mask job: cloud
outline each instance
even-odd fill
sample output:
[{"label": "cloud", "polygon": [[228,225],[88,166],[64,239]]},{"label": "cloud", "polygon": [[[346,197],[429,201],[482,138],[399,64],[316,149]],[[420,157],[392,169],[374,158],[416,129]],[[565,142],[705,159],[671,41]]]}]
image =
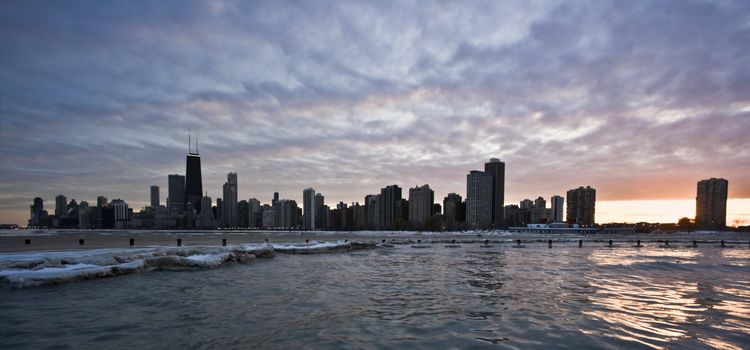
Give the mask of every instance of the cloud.
[{"label": "cloud", "polygon": [[749,153],[750,105],[750,6],[744,2],[719,1],[651,2],[602,1],[583,3],[544,1],[451,3],[447,2],[174,2],[113,4],[6,1],[0,4],[0,146],[5,151],[0,170],[3,184],[0,207],[24,209],[36,194],[50,200],[58,193],[85,200],[100,195],[124,198],[137,207],[148,202],[148,185],[160,184],[166,196],[166,174],[183,173],[187,128],[199,132],[205,188],[215,199],[228,172],[238,171],[241,196],[267,200],[276,185],[285,197],[300,199],[302,188],[313,186],[331,201],[355,201],[391,182],[407,187],[428,182],[440,198],[448,192],[464,193],[466,172],[480,168],[489,157],[501,157],[507,164],[506,201],[553,195],[583,184],[597,187],[601,199],[691,198],[697,179],[718,176],[729,178],[731,197],[750,197]]}]

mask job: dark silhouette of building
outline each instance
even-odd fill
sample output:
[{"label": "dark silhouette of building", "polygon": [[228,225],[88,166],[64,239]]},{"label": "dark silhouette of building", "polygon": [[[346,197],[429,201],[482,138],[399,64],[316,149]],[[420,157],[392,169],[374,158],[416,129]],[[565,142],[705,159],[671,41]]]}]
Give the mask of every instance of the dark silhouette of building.
[{"label": "dark silhouette of building", "polygon": [[237,203],[237,226],[245,228],[250,226],[250,217],[249,204],[247,200],[242,200]]},{"label": "dark silhouette of building", "polygon": [[160,204],[159,186],[153,184],[150,188],[150,200],[151,208],[155,210],[159,208]]},{"label": "dark silhouette of building", "polygon": [[29,226],[35,226],[37,227],[42,226],[46,226],[47,216],[44,210],[43,199],[39,197],[35,197],[33,201],[33,205],[30,206],[30,213]]},{"label": "dark silhouette of building", "polygon": [[[102,208],[107,207],[108,203],[108,201],[107,197],[103,196],[98,196],[97,199],[97,206],[98,208]],[[183,182],[184,184],[184,181]]]},{"label": "dark silhouette of building", "polygon": [[431,218],[433,214],[434,192],[427,184],[409,189],[409,201],[408,220],[412,228],[421,229],[427,220]]},{"label": "dark silhouette of building", "polygon": [[555,195],[551,197],[551,221],[554,222],[560,223],[564,221],[563,212],[564,200],[563,196]]},{"label": "dark silhouette of building", "polygon": [[188,203],[192,203],[192,207],[199,214],[201,210],[201,199],[203,195],[201,168],[201,162],[200,155],[196,152],[194,153],[190,152],[186,157],[186,170],[184,194],[185,206],[186,209]]},{"label": "dark silhouette of building", "polygon": [[55,216],[59,219],[65,216],[67,212],[67,197],[61,194],[56,196]]},{"label": "dark silhouette of building", "polygon": [[491,219],[493,228],[502,228],[504,224],[504,191],[505,169],[505,163],[496,158],[491,158],[489,162],[485,163],[485,173],[492,175],[491,204]]},{"label": "dark silhouette of building", "polygon": [[238,185],[237,174],[231,171],[227,176],[227,181],[223,186],[223,211],[222,209],[223,219],[222,217],[224,227],[234,227],[238,225]]},{"label": "dark silhouette of building", "polygon": [[306,230],[316,230],[316,211],[317,207],[315,190],[312,188],[307,188],[303,190],[303,228]]},{"label": "dark silhouette of building", "polygon": [[494,177],[488,173],[480,171],[471,171],[467,176],[466,218],[469,227],[473,229],[486,229],[492,227],[492,204],[493,202],[492,193]]},{"label": "dark silhouette of building", "polygon": [[325,229],[327,226],[325,212],[324,214],[325,198],[322,193],[316,193],[314,201],[315,201],[315,229]]},{"label": "dark silhouette of building", "polygon": [[588,186],[586,187],[581,187],[567,191],[567,201],[566,220],[568,224],[577,224],[585,226],[592,226],[595,222],[595,212],[596,190]]},{"label": "dark silhouette of building", "polygon": [[395,228],[395,224],[398,220],[397,218],[403,215],[402,204],[401,206],[402,194],[402,189],[398,186],[394,184],[381,189],[381,192],[379,204],[380,208],[379,213],[379,228],[385,230],[391,230]]},{"label": "dark silhouette of building", "polygon": [[365,196],[365,204],[364,204],[366,216],[365,221],[365,226],[369,229],[374,230],[379,228],[380,222],[380,194],[371,194]]},{"label": "dark silhouette of building", "polygon": [[728,180],[721,178],[710,178],[712,179],[702,180],[697,183],[696,209],[695,224],[698,229],[709,230],[723,229],[726,225],[726,208],[728,193]]},{"label": "dark silhouette of building", "polygon": [[446,227],[449,230],[455,230],[460,227],[460,223],[465,220],[465,208],[463,205],[461,196],[455,193],[450,193],[443,199],[443,214]]},{"label": "dark silhouette of building", "polygon": [[168,177],[168,215],[171,217],[175,217],[184,215],[185,209],[185,176],[174,174],[170,174]]}]

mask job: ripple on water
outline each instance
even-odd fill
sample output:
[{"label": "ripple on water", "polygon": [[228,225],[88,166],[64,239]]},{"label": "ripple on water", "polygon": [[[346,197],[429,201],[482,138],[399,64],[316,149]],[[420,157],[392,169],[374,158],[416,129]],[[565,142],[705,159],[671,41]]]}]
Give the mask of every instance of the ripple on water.
[{"label": "ripple on water", "polygon": [[562,247],[554,249],[531,244],[524,250],[500,245],[490,248],[449,249],[438,245],[417,251],[406,246],[345,254],[285,256],[212,270],[158,272],[33,289],[0,291],[0,347],[69,347],[154,348],[153,339],[159,339],[158,347],[177,348],[491,348],[501,347],[518,348],[750,348],[750,269],[750,251],[737,249],[649,249],[589,247]]}]

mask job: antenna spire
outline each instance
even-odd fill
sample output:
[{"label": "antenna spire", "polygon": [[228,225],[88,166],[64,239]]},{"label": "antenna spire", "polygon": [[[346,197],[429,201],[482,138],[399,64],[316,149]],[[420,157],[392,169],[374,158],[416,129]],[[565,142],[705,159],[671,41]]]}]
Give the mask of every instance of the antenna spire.
[{"label": "antenna spire", "polygon": [[196,135],[196,154],[198,154],[199,153],[198,148],[198,140],[199,132],[197,132]]},{"label": "antenna spire", "polygon": [[189,133],[188,137],[189,135],[188,149],[188,153],[191,153],[191,137],[190,133],[191,131],[189,127]]}]

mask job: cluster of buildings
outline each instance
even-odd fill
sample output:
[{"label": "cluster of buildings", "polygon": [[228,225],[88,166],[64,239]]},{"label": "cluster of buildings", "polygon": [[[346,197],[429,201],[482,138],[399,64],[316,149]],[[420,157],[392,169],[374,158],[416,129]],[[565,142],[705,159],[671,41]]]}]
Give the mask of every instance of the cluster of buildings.
[{"label": "cluster of buildings", "polygon": [[[524,199],[518,204],[505,205],[505,163],[495,158],[484,164],[484,170],[471,170],[466,179],[466,199],[455,193],[450,193],[439,203],[435,203],[434,192],[427,184],[410,188],[406,194],[395,184],[384,187],[377,193],[366,195],[363,202],[326,204],[325,196],[311,188],[304,189],[302,207],[293,199],[279,199],[279,192],[274,192],[271,203],[262,204],[257,198],[239,199],[238,174],[230,171],[222,189],[223,197],[215,200],[203,193],[200,156],[196,146],[195,153],[189,148],[186,160],[186,174],[168,174],[168,194],[166,204],[160,204],[160,188],[154,185],[150,190],[150,205],[135,213],[124,200],[116,199],[108,202],[106,197],[98,197],[96,207],[84,201],[78,203],[60,194],[55,198],[55,215],[48,215],[41,198],[34,198],[28,227],[40,227],[94,229],[198,229],[363,230],[477,230],[530,227],[585,228],[595,226],[596,189],[587,186],[569,190],[564,198],[558,195],[551,196],[549,203],[541,196],[534,200]],[[719,229],[725,227],[727,190],[727,181],[723,179],[711,179],[698,182],[696,228]]]}]

